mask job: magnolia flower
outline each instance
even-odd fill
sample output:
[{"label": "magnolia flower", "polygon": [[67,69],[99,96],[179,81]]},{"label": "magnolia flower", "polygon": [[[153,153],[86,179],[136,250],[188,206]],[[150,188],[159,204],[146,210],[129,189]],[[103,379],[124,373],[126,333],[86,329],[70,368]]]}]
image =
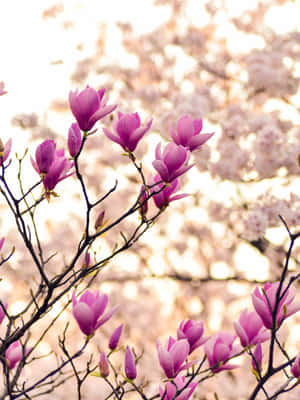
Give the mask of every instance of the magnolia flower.
[{"label": "magnolia flower", "polygon": [[42,174],[46,174],[49,170],[54,160],[56,148],[56,143],[52,140],[46,140],[40,144],[37,148],[35,154],[35,161],[31,156],[31,162],[34,168],[40,175]]},{"label": "magnolia flower", "polygon": [[209,140],[214,133],[208,133],[200,134],[203,125],[202,123],[202,119],[193,119],[188,115],[184,115],[180,117],[177,123],[177,132],[170,125],[170,132],[173,140],[177,145],[181,145],[188,149],[189,151],[193,151],[199,148],[208,140]]},{"label": "magnolia flower", "polygon": [[177,341],[170,336],[167,343],[164,347],[157,338],[157,350],[158,354],[159,362],[165,374],[169,378],[173,378],[177,376],[179,372],[187,368],[194,363],[192,362],[183,364],[189,355],[190,347],[188,342],[185,338]]},{"label": "magnolia flower", "polygon": [[55,153],[54,159],[47,173],[43,179],[43,184],[47,192],[52,191],[55,187],[61,180],[65,179],[74,173],[69,173],[70,169],[73,167],[73,163],[66,158],[64,154],[64,149],[58,149]]},{"label": "magnolia flower", "polygon": [[108,98],[104,94],[106,89],[102,89],[98,91],[88,86],[79,93],[77,88],[75,91],[71,91],[69,95],[69,102],[71,110],[81,130],[86,131],[86,132],[92,129],[96,122],[105,116],[113,111],[118,105],[106,105]]},{"label": "magnolia flower", "polygon": [[[159,387],[159,391],[160,393],[161,399],[168,400],[172,400],[176,398],[176,400],[187,400],[190,398],[194,391],[198,383],[196,382],[192,382],[184,389],[183,389],[186,384],[186,380],[185,376],[178,376],[171,382],[167,382],[164,389],[161,387]],[[175,397],[176,393],[180,391],[183,390],[180,394]]]},{"label": "magnolia flower", "polygon": [[189,353],[190,353],[203,344],[208,340],[208,337],[203,337],[204,330],[203,323],[203,322],[191,320],[186,320],[188,321],[182,320],[177,331],[177,338],[180,339],[187,339],[189,343],[190,347],[190,349]]},{"label": "magnolia flower", "polygon": [[234,322],[235,330],[240,339],[241,345],[245,347],[258,344],[264,342],[270,338],[270,332],[264,327],[261,319],[256,312],[248,312],[246,308],[242,313],[240,317],[238,322]]},{"label": "magnolia flower", "polygon": [[[260,317],[264,325],[267,329],[271,329],[273,320],[272,313],[274,309],[276,301],[276,295],[279,285],[279,281],[274,283],[266,283],[264,286],[264,290],[262,293],[257,286],[252,294],[252,299],[253,305],[257,313]],[[296,293],[295,287],[291,286],[286,291],[286,287],[282,286],[281,291],[281,295],[285,292],[284,296],[282,298],[279,303],[276,314],[276,328],[278,328],[283,321],[285,319],[300,310],[300,302],[292,304],[294,300]]]},{"label": "magnolia flower", "polygon": [[7,365],[9,369],[13,369],[16,365],[17,363],[23,359],[23,352],[25,357],[32,349],[32,348],[25,349],[25,351],[24,352],[23,347],[19,341],[16,341],[11,344],[7,349],[5,353],[5,357],[7,362]]},{"label": "magnolia flower", "polygon": [[102,325],[110,319],[117,309],[118,307],[117,305],[105,314],[104,313],[108,303],[108,296],[105,294],[100,294],[97,290],[94,294],[87,289],[77,301],[74,291],[72,295],[73,314],[81,330],[84,334],[88,336],[93,335],[96,330]]},{"label": "magnolia flower", "polygon": [[214,373],[224,370],[228,370],[236,368],[238,365],[228,364],[229,359],[234,356],[238,354],[241,349],[240,345],[234,345],[233,343],[237,337],[227,332],[221,331],[212,336],[204,345],[204,349],[211,369]]},{"label": "magnolia flower", "polygon": [[64,149],[56,149],[56,143],[51,140],[46,140],[38,146],[35,155],[35,161],[31,156],[31,162],[33,167],[37,173],[41,175],[44,187],[47,193],[51,192],[60,181],[73,174],[68,171],[73,167],[73,163],[66,158],[64,154]]},{"label": "magnolia flower", "polygon": [[162,154],[161,149],[161,142],[156,147],[155,155],[155,159],[152,164],[153,166],[159,174],[161,178],[164,182],[171,182],[175,179],[189,170],[194,165],[187,165],[189,158],[189,154],[188,150],[184,147],[180,145],[176,145],[175,143],[169,143],[164,150]]},{"label": "magnolia flower", "polygon": [[140,117],[139,117],[138,113],[130,113],[124,114],[118,111],[118,120],[115,121],[113,125],[113,134],[109,129],[103,128],[105,134],[108,138],[122,146],[125,151],[133,152],[136,148],[138,143],[150,128],[153,120],[148,121],[145,127],[141,127]]}]

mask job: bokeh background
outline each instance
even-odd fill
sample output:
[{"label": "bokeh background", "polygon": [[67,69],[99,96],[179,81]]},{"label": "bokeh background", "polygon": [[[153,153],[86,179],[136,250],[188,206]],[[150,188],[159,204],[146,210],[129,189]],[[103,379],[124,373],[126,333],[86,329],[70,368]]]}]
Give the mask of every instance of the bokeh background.
[{"label": "bokeh background", "polygon": [[[93,353],[96,362],[100,350],[107,350],[107,337],[121,321],[126,325],[122,341],[146,352],[139,364],[140,378],[144,375],[149,381],[148,392],[155,395],[162,375],[157,360],[154,340],[174,335],[181,319],[191,318],[204,320],[207,335],[222,329],[233,331],[232,323],[245,307],[251,307],[250,295],[256,284],[279,278],[289,238],[277,215],[282,214],[292,230],[300,226],[300,195],[298,156],[300,152],[300,90],[300,36],[299,23],[300,1],[174,0],[64,0],[21,1],[11,0],[0,4],[0,48],[1,52],[0,77],[9,93],[0,99],[1,139],[13,138],[13,161],[9,174],[12,187],[17,189],[15,151],[21,156],[28,146],[31,156],[42,139],[55,139],[60,147],[66,148],[67,132],[73,118],[68,105],[68,91],[89,85],[95,88],[106,87],[111,103],[117,103],[122,112],[139,112],[143,122],[154,117],[152,128],[138,148],[137,157],[142,160],[146,175],[151,172],[156,142],[170,140],[168,126],[185,113],[204,120],[203,132],[215,132],[213,138],[193,157],[196,165],[183,180],[183,190],[192,196],[172,204],[159,220],[132,249],[114,259],[98,277],[92,288],[109,293],[111,305],[122,304],[116,316],[99,331],[88,348],[86,357]],[[97,211],[105,210],[107,218],[113,220],[131,205],[139,191],[139,182],[135,169],[122,154],[122,150],[103,135],[101,126],[110,126],[111,120],[107,118],[98,124],[98,132],[88,140],[80,165],[86,179],[92,198],[100,197],[118,180],[118,190]],[[57,185],[59,197],[47,204],[42,203],[38,212],[39,230],[46,254],[59,253],[48,266],[48,272],[59,273],[70,258],[82,233],[84,207],[79,186],[72,177]],[[18,236],[3,198],[1,202],[1,235],[6,236],[4,252],[16,245],[15,255],[1,270],[0,294],[9,304],[12,313],[22,309],[29,297],[30,286],[35,284],[37,273]],[[244,358],[235,372],[224,372],[198,387],[196,398],[212,400],[216,391],[223,400],[246,399],[256,381],[249,371],[249,360]],[[39,356],[54,350],[58,356],[57,339],[69,319],[69,348],[75,350],[84,341],[69,311],[62,313],[54,327],[37,348]],[[281,336],[292,355],[300,351],[300,317],[296,315],[282,329]],[[92,249],[101,256],[107,254],[120,239],[119,230],[130,232],[136,222],[135,217],[102,238]],[[23,374],[28,381],[33,381],[56,365],[55,354],[28,364]],[[83,387],[84,399],[103,399],[107,389],[100,379],[89,377]],[[43,398],[61,399],[76,393],[73,379]],[[28,156],[23,163],[23,179],[28,186],[37,180]],[[298,269],[300,247],[296,247],[290,265],[291,274]],[[66,297],[50,312],[49,318],[56,316],[66,303]],[[50,320],[46,318],[31,333],[37,337]],[[294,391],[285,399],[295,399],[300,392]],[[269,383],[275,388],[281,383],[280,378]]]}]

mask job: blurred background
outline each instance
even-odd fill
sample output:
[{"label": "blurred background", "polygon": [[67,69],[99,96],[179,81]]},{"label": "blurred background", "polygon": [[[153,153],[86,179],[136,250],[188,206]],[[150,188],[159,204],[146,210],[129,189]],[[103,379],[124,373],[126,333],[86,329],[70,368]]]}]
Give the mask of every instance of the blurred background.
[{"label": "blurred background", "polygon": [[[141,380],[144,373],[150,381],[148,393],[156,394],[161,375],[154,342],[175,334],[180,321],[189,318],[204,320],[206,336],[221,329],[233,331],[233,322],[244,308],[251,308],[251,293],[258,283],[277,280],[284,262],[288,234],[277,216],[282,214],[292,231],[300,226],[300,194],[298,156],[300,152],[300,36],[299,23],[300,1],[176,0],[65,0],[21,1],[13,0],[0,4],[0,48],[1,54],[0,75],[8,94],[0,98],[1,140],[13,137],[12,164],[9,173],[12,187],[17,186],[17,163],[13,154],[23,154],[27,146],[32,156],[41,140],[54,139],[60,147],[66,148],[68,127],[74,121],[68,105],[68,91],[88,85],[97,89],[106,88],[111,104],[116,103],[122,112],[139,112],[143,123],[154,117],[152,128],[138,147],[136,154],[143,164],[146,175],[152,171],[151,164],[157,142],[170,140],[168,124],[175,126],[180,115],[189,114],[194,118],[203,118],[203,131],[216,133],[192,158],[196,165],[183,179],[183,191],[192,195],[173,203],[136,245],[124,254],[117,256],[99,276],[93,287],[109,294],[111,305],[122,304],[116,316],[99,331],[88,348],[87,355],[93,354],[97,361],[99,349],[107,350],[107,337],[122,321],[126,326],[121,343],[134,345],[138,351],[146,350],[139,364]],[[140,191],[136,170],[122,154],[122,150],[103,135],[101,126],[110,127],[109,117],[97,124],[98,132],[89,138],[80,163],[92,198],[101,197],[119,179],[118,189],[97,211],[105,209],[106,217],[113,220],[131,205]],[[59,197],[41,205],[38,212],[39,232],[46,254],[59,253],[48,266],[49,273],[59,273],[70,258],[82,233],[84,207],[79,186],[73,177],[56,186]],[[8,300],[10,312],[17,312],[24,307],[37,273],[17,234],[12,218],[2,198],[1,203],[1,235],[6,237],[3,253],[16,245],[16,252],[8,264],[3,265],[0,286],[1,299]],[[197,390],[198,399],[212,400],[216,391],[223,400],[246,399],[255,381],[249,370],[249,360],[244,358],[239,369],[233,372],[222,372],[217,378],[204,382]],[[41,356],[56,348],[58,336],[70,319],[69,344],[74,351],[84,340],[69,312],[65,311],[37,349]],[[134,217],[99,240],[92,250],[101,256],[107,254],[120,239],[119,231],[131,232],[136,222]],[[281,336],[292,355],[300,350],[300,316],[294,315],[282,329]],[[57,364],[54,354],[28,365],[24,374],[29,381],[44,374]],[[84,399],[105,399],[106,388],[100,379],[91,376],[84,385]],[[72,379],[44,398],[65,398],[66,393],[77,393]],[[23,164],[24,181],[27,186],[36,182],[36,174],[27,158]],[[298,268],[300,246],[296,247],[290,265],[291,274]],[[50,318],[58,313],[66,303],[64,298],[51,312]],[[46,319],[32,331],[35,335],[47,325]],[[300,392],[294,391],[285,399],[295,399]],[[276,388],[281,380],[271,382]]]}]

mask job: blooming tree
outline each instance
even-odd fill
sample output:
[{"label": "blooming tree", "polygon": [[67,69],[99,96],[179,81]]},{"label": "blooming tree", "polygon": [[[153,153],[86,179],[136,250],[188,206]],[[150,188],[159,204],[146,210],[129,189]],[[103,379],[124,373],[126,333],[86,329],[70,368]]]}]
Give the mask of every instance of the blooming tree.
[{"label": "blooming tree", "polygon": [[[43,127],[35,114],[15,116],[13,123],[30,131],[39,143],[29,148],[33,169],[28,172],[27,155],[14,157],[16,142],[8,140],[1,145],[2,188],[28,255],[13,229],[1,241],[3,288],[8,277],[13,282],[19,274],[24,282],[22,294],[11,289],[9,295],[4,289],[0,312],[4,377],[3,396],[32,396],[42,394],[52,396],[61,386],[72,387],[79,397],[92,386],[101,387],[104,396],[188,399],[192,396],[211,400],[214,392],[227,399],[240,398],[294,398],[299,370],[297,328],[287,330],[297,319],[297,270],[299,249],[296,241],[299,221],[298,158],[299,151],[298,56],[299,35],[292,25],[292,14],[297,15],[297,1],[253,2],[237,11],[228,1],[159,1],[152,8],[168,11],[166,20],[151,32],[137,35],[134,24],[118,23],[116,27],[122,40],[122,50],[135,58],[137,67],[127,66],[125,55],[120,65],[109,57],[110,45],[104,45],[107,25],[103,23],[95,52],[81,57],[72,76],[73,83],[82,88],[94,80],[105,82],[106,91],[97,85],[71,91],[66,115],[75,117],[61,135]],[[70,189],[81,199],[80,218],[75,215],[75,207],[70,205],[60,221],[53,221]],[[276,32],[270,21],[290,10],[289,33]],[[53,14],[67,19],[67,8],[59,6],[43,13],[45,24],[50,23]],[[0,83],[2,105],[11,95],[9,87]],[[48,237],[43,240],[42,217],[47,216]],[[41,352],[43,345],[51,353],[58,336],[56,356]],[[18,189],[15,183],[14,166],[19,168]],[[35,172],[36,182],[26,182]],[[53,104],[59,110],[65,100]],[[20,264],[23,274],[13,272]],[[68,341],[72,329],[76,339]],[[233,361],[242,351],[245,357]],[[73,32],[81,25],[74,21]],[[51,344],[50,348],[45,345],[46,336]],[[17,299],[20,307],[13,308]],[[159,335],[157,350],[154,344]],[[108,101],[108,92],[114,100]]]}]

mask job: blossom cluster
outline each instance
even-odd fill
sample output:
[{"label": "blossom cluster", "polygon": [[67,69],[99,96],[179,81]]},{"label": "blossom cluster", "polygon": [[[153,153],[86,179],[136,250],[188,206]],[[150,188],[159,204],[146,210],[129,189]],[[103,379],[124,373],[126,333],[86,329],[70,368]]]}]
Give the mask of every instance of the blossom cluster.
[{"label": "blossom cluster", "polygon": [[[21,199],[14,199],[16,220],[21,222],[20,227],[25,243],[37,264],[42,280],[37,297],[46,289],[51,296],[53,290],[68,282],[66,277],[68,273],[70,281],[69,290],[85,277],[105,266],[112,256],[99,263],[95,257],[94,264],[89,251],[94,240],[106,231],[108,222],[104,220],[105,210],[99,213],[94,223],[95,232],[91,235],[89,224],[91,209],[101,201],[93,203],[89,200],[79,166],[79,157],[88,138],[97,131],[95,124],[116,109],[117,105],[107,105],[108,99],[104,89],[98,91],[88,86],[83,90],[71,92],[69,98],[70,108],[76,121],[72,123],[68,131],[68,147],[70,158],[66,156],[63,148],[57,149],[55,140],[46,139],[36,148],[35,157],[31,157],[32,165],[41,180],[27,192],[23,191]],[[156,344],[158,360],[163,372],[163,384],[158,389],[160,398],[187,400],[192,396],[198,385],[198,374],[208,371],[209,376],[239,367],[230,360],[246,352],[251,358],[252,370],[258,381],[257,391],[261,390],[262,383],[275,372],[271,356],[265,376],[263,369],[263,355],[262,343],[269,342],[270,355],[276,341],[276,334],[286,319],[300,310],[300,303],[295,302],[296,290],[291,282],[299,277],[292,278],[287,286],[284,282],[286,267],[279,282],[265,284],[261,291],[257,286],[252,294],[253,311],[244,310],[234,325],[236,335],[226,331],[220,331],[210,336],[204,336],[204,322],[196,320],[182,320],[178,328],[176,338],[170,336],[164,345],[158,338]],[[39,264],[26,229],[21,215],[28,213],[33,218],[32,210],[45,198],[50,202],[57,184],[73,175],[81,182],[87,210],[87,222],[83,236],[79,243],[77,253],[70,265],[66,265],[64,272],[53,279],[48,276],[45,268],[46,263],[41,255]],[[180,187],[180,178],[195,165],[189,162],[193,152],[201,148],[212,137],[213,133],[202,133],[202,120],[185,114],[178,119],[175,128],[171,123],[169,127],[171,141],[163,147],[162,143],[157,144],[152,165],[156,173],[145,179],[143,172],[139,172],[143,182],[135,205],[130,209],[131,213],[139,211],[141,215],[141,225],[154,222],[154,218],[147,219],[148,202],[152,197],[160,215],[172,201],[182,199],[187,194],[175,194]],[[93,292],[88,289],[78,298],[72,293],[72,312],[80,331],[85,335],[85,344],[75,357],[81,355],[89,341],[95,336],[98,329],[109,321],[117,311],[118,305],[106,311],[108,304],[108,296],[97,291]],[[102,128],[106,137],[121,146],[138,171],[142,168],[137,164],[134,152],[142,139],[152,126],[152,119],[142,125],[138,112],[126,113],[118,112],[117,120],[113,122],[111,130]],[[19,339],[10,342],[4,350],[2,360],[4,373],[8,382],[18,364],[22,368],[35,349]],[[108,380],[112,369],[117,377],[119,371],[112,365],[111,354],[125,348],[118,345],[124,325],[119,325],[110,335],[107,352],[101,349],[98,366],[100,375],[113,389],[113,384]],[[126,344],[122,366],[124,382],[112,390],[113,394],[128,383],[138,392],[143,394],[143,386],[136,383],[140,373],[138,367],[139,356],[130,345]],[[43,184],[44,192],[39,200],[31,208],[26,202],[27,210],[19,212],[19,205],[39,184]],[[2,170],[1,181],[6,184],[5,171],[10,165],[8,159],[11,149],[11,139],[3,146],[1,161]],[[265,129],[264,134],[257,146],[271,146],[279,137],[276,131]],[[290,365],[290,372],[294,378],[300,378],[299,355],[286,363],[282,369]],[[0,324],[8,317],[10,326],[15,318],[8,313],[8,305],[5,301],[0,308]],[[61,346],[69,358],[57,370],[62,369],[65,364],[70,363],[73,367],[73,357],[69,356],[62,339]],[[33,297],[33,302],[40,317],[44,311]],[[122,234],[125,250],[131,245],[130,241]],[[81,255],[85,258],[79,269],[74,268]],[[203,359],[193,358],[197,351],[202,351]],[[0,251],[4,244],[4,237],[0,241]],[[83,383],[74,369],[78,382]],[[0,86],[1,94],[5,94],[4,89]],[[295,240],[296,236],[291,235],[291,241]],[[205,371],[201,370],[206,360]],[[43,253],[38,242],[39,253]],[[115,255],[120,251],[117,245]],[[45,302],[45,308],[49,307],[49,303]],[[133,236],[132,243],[138,240]],[[257,224],[262,221],[257,217]],[[14,337],[19,333],[17,328]],[[240,344],[236,343],[238,337]],[[64,288],[60,295],[64,294]]]}]

